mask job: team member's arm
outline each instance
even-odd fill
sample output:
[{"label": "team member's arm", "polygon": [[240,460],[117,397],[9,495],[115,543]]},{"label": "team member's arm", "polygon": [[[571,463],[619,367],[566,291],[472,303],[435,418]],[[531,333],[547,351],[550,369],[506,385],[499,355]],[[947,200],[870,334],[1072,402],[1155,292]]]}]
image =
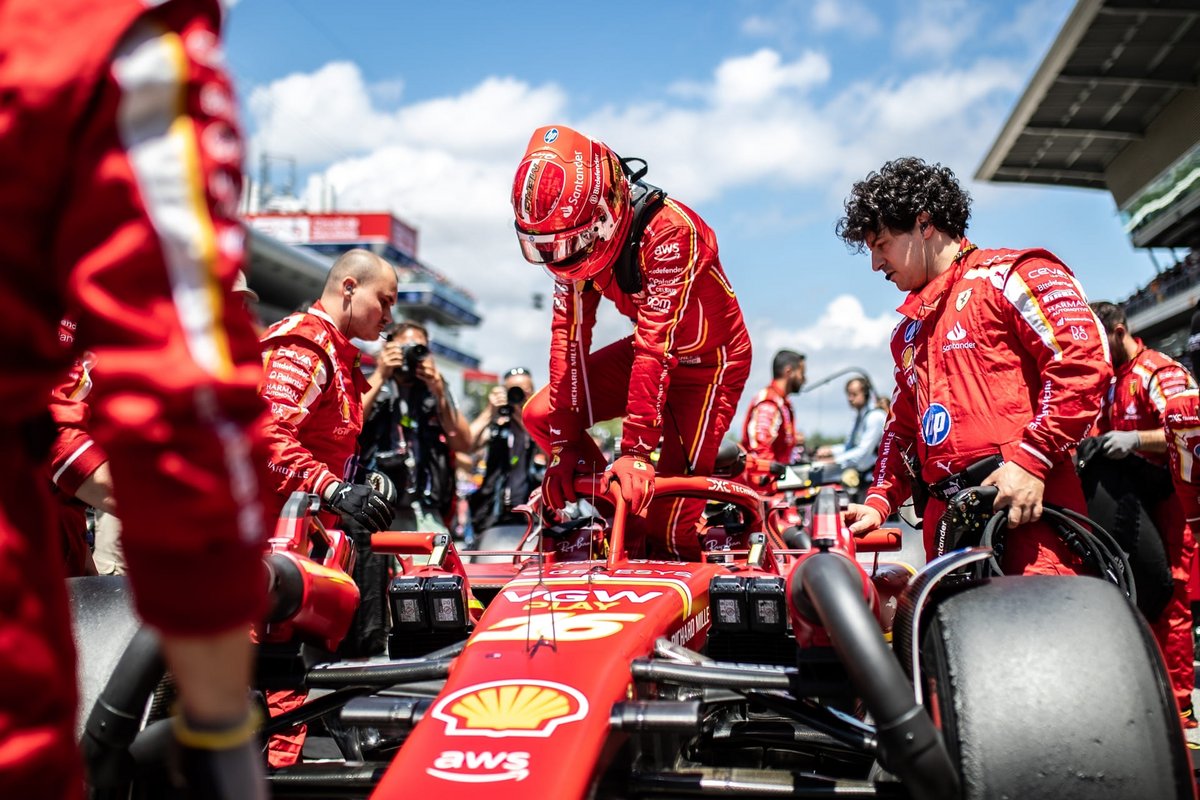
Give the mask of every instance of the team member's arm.
[{"label": "team member's arm", "polygon": [[343,478],[331,472],[326,465],[318,461],[300,441],[300,434],[307,422],[312,408],[318,401],[332,376],[327,354],[303,338],[286,336],[269,339],[263,355],[264,378],[260,393],[269,405],[270,416],[264,429],[270,451],[269,464],[271,487],[275,493],[285,497],[295,491],[303,491],[325,496],[325,492]]},{"label": "team member's arm", "polygon": [[[1148,383],[1147,390],[1150,399],[1158,412],[1159,419],[1165,419],[1167,404],[1172,397],[1196,388],[1195,382],[1182,366],[1174,361],[1155,370]],[[1167,452],[1167,439],[1165,430],[1161,425],[1150,429],[1138,431],[1138,441],[1136,449],[1141,452],[1162,453]]]},{"label": "team member's arm", "polygon": [[778,405],[768,400],[764,400],[751,407],[747,414],[748,419],[747,430],[747,452],[753,457],[767,461],[774,460],[773,445],[781,430],[784,420],[784,416]]},{"label": "team member's arm", "polygon": [[1004,297],[1008,301],[1006,321],[1017,334],[1023,347],[1035,360],[1042,384],[1036,390],[1033,419],[1027,424],[1010,460],[1043,482],[1051,467],[1063,460],[1094,425],[1112,374],[1104,329],[1088,306],[1084,292],[1068,269],[1056,261],[1036,257],[1022,260],[1008,274],[1004,287]]},{"label": "team member's arm", "polygon": [[591,339],[600,293],[590,288],[585,290],[583,282],[569,282],[557,281],[554,288],[549,369],[549,402],[551,410],[549,420],[552,446],[572,445],[580,439],[591,422],[587,407],[587,390],[586,357],[590,351]]},{"label": "team member's arm", "polygon": [[111,473],[103,450],[96,445],[89,432],[90,418],[90,405],[85,401],[92,385],[89,371],[83,362],[77,360],[65,381],[52,390],[48,407],[56,426],[57,434],[51,448],[49,469],[52,482],[68,497],[74,497],[87,504],[109,513],[115,513],[115,502],[113,498]]}]

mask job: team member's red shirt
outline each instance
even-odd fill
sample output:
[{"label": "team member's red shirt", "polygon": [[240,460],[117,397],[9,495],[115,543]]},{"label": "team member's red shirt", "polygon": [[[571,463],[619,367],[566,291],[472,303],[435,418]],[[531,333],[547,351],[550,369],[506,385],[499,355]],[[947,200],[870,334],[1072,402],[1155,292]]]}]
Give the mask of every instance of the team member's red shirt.
[{"label": "team member's red shirt", "polygon": [[1047,251],[977,250],[964,240],[963,254],[952,267],[906,299],[898,310],[905,317],[893,332],[891,346],[896,365],[893,410],[881,442],[875,480],[865,501],[885,517],[907,496],[909,481],[904,455],[914,448],[927,483],[955,474],[982,457],[997,453],[1043,479],[1094,425],[1111,375],[1105,334],[1070,269]]},{"label": "team member's red shirt", "polygon": [[[60,531],[68,577],[88,574],[90,561],[86,537],[86,506],[74,498],[80,487],[108,458],[90,435],[91,409],[86,399],[92,388],[91,370],[95,357],[92,352],[84,352],[75,362],[65,379],[51,390],[48,409],[55,423],[56,435],[50,450],[49,476],[57,491]],[[65,318],[60,324],[59,339],[65,346],[73,347],[76,323]]]},{"label": "team member's red shirt", "polygon": [[[90,434],[91,409],[86,400],[92,388],[91,370],[96,356],[90,352],[84,352],[74,363],[64,380],[54,387],[51,393],[48,407],[56,425],[56,437],[51,447],[49,468],[51,480],[65,498],[73,498],[83,483],[107,458],[101,448],[96,445]],[[67,318],[60,323],[59,339],[66,346],[73,347],[76,324]]]},{"label": "team member's red shirt", "polygon": [[634,356],[620,453],[647,456],[658,446],[663,426],[664,407],[672,369],[679,365],[720,366],[732,360],[750,360],[751,345],[737,299],[720,263],[715,234],[694,211],[670,198],[654,213],[641,238],[638,262],[644,288],[633,296],[620,290],[611,271],[607,271],[597,281],[559,282],[555,284],[550,365],[551,434],[554,442],[575,442],[595,420],[586,404],[588,377],[585,363],[601,294],[612,300],[622,314],[634,321]]},{"label": "team member's red shirt", "polygon": [[1170,469],[1179,500],[1188,524],[1194,527],[1200,524],[1200,393],[1194,387],[1173,394],[1165,403],[1163,418],[1167,440]]},{"label": "team member's red shirt", "polygon": [[[795,444],[794,411],[786,396],[772,383],[760,391],[753,400],[745,418],[741,443],[750,455],[762,462],[789,463]],[[760,490],[771,485],[770,474],[766,469],[753,469],[748,467],[746,473],[751,485]]]},{"label": "team member's red shirt", "polygon": [[[1139,339],[1135,339],[1138,349],[1136,355],[1116,369],[1114,382],[1107,392],[1098,426],[1101,431],[1136,431],[1163,428],[1167,401],[1176,394],[1196,387],[1196,383],[1182,365],[1160,352],[1146,348]],[[1167,454],[1139,451],[1137,455],[1161,467],[1167,463]]]},{"label": "team member's red shirt", "polygon": [[277,513],[290,494],[296,490],[321,494],[334,482],[353,479],[358,436],[362,428],[363,410],[362,397],[369,387],[360,367],[360,350],[339,330],[317,301],[308,312],[292,314],[270,327],[262,337],[264,374],[261,393],[270,405],[271,417],[266,430],[270,451],[271,487],[276,494],[274,509]]}]

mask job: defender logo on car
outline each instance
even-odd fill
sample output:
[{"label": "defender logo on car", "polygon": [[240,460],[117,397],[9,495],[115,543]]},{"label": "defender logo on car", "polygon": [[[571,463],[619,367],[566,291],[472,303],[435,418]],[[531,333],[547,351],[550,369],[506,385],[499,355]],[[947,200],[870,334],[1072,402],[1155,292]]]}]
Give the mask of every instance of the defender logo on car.
[{"label": "defender logo on car", "polygon": [[431,709],[431,715],[446,724],[446,735],[483,736],[494,738],[519,737],[548,738],[559,725],[584,719],[588,711],[588,701],[578,689],[558,683],[536,680],[520,681],[497,681],[473,685],[445,696]]}]

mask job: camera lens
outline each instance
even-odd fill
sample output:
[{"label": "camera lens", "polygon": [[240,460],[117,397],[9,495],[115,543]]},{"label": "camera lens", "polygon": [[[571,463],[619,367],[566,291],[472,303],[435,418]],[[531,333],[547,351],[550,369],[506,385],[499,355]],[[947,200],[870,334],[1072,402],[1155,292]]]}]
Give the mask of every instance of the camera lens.
[{"label": "camera lens", "polygon": [[526,396],[525,390],[518,386],[512,386],[507,391],[507,402],[512,405],[519,405],[525,402]]}]

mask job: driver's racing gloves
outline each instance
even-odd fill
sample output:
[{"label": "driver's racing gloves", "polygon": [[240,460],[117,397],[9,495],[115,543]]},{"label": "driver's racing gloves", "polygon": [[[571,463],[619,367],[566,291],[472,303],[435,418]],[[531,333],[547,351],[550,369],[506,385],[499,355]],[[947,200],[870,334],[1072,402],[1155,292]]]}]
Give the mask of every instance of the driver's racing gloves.
[{"label": "driver's racing gloves", "polygon": [[391,523],[393,516],[393,508],[384,495],[367,485],[343,482],[332,485],[322,503],[327,509],[349,517],[372,533],[383,530]]},{"label": "driver's racing gloves", "polygon": [[632,455],[624,455],[617,459],[611,469],[612,478],[617,481],[621,495],[625,500],[632,514],[642,516],[653,498],[655,471],[650,461],[644,457]]},{"label": "driver's racing gloves", "polygon": [[574,482],[579,455],[572,449],[564,445],[552,445],[549,464],[544,474],[542,486],[542,495],[545,506],[550,509],[561,509],[566,503],[577,499],[574,487]]}]

